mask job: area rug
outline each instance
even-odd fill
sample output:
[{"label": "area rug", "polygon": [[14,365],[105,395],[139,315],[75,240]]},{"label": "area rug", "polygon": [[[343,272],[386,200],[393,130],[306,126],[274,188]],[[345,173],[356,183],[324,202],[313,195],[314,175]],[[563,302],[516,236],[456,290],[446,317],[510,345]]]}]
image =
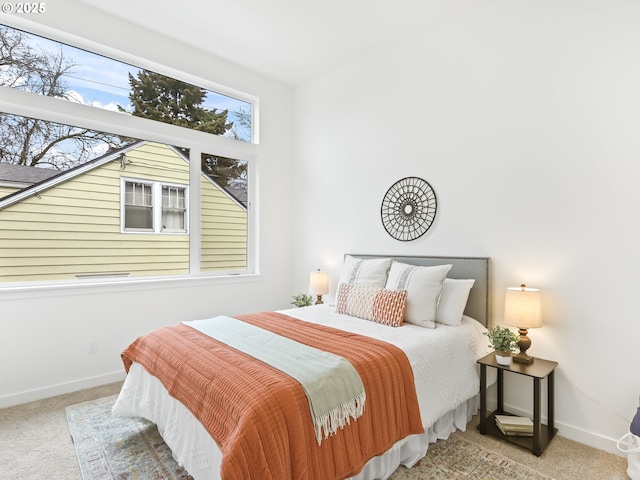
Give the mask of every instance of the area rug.
[{"label": "area rug", "polygon": [[553,478],[538,472],[525,465],[514,461],[503,455],[491,451],[459,437],[454,433],[446,440],[439,440],[428,448],[427,455],[410,469],[401,466],[388,480],[522,480],[553,480]]},{"label": "area rug", "polygon": [[[84,480],[192,480],[188,473],[176,463],[154,424],[142,419],[111,416],[111,409],[117,396],[111,396],[67,407],[66,414]],[[453,434],[446,440],[442,440],[430,445],[426,456],[411,468],[400,467],[388,480],[553,480],[552,478],[535,471],[506,457],[463,439]]]},{"label": "area rug", "polygon": [[111,415],[111,407],[115,404],[116,395],[75,405],[66,408],[67,420],[78,458],[83,480],[192,480],[191,476],[174,461],[170,450],[164,442],[155,425],[141,418],[124,418]]}]

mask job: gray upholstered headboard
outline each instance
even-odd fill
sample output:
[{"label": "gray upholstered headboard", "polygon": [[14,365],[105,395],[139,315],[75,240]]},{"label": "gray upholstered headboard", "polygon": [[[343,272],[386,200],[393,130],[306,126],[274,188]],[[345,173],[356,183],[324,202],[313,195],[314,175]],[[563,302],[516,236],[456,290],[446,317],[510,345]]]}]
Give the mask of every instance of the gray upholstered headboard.
[{"label": "gray upholstered headboard", "polygon": [[489,272],[489,257],[456,257],[434,256],[407,256],[385,255],[357,254],[348,254],[352,256],[362,258],[393,258],[397,261],[420,266],[430,266],[447,264],[451,264],[452,267],[447,276],[451,278],[466,279],[475,279],[474,287],[471,290],[464,314],[471,317],[488,327],[490,317]]}]

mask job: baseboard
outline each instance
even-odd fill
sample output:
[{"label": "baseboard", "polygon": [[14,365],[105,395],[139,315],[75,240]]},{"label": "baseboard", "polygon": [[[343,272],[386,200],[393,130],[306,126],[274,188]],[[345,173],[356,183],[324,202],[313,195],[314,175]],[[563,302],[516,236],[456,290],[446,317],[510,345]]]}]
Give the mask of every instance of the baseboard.
[{"label": "baseboard", "polygon": [[116,382],[123,381],[126,375],[124,371],[120,371],[70,382],[27,391],[0,397],[0,408],[5,408],[38,400],[94,387]]}]

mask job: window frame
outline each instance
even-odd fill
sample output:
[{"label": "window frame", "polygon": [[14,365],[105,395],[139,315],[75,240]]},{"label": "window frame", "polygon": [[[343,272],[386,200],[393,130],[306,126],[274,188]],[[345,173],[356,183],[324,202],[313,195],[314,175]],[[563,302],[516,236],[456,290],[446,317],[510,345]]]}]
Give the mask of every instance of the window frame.
[{"label": "window frame", "polygon": [[[147,282],[183,280],[198,278],[218,278],[237,279],[244,276],[251,277],[259,274],[258,261],[258,219],[255,204],[259,181],[259,98],[182,71],[62,32],[17,17],[3,20],[4,24],[94,52],[196,85],[244,100],[252,105],[252,139],[251,143],[205,133],[130,115],[50,97],[38,95],[8,87],[0,87],[0,111],[11,114],[20,115],[157,142],[189,149],[189,173],[187,221],[190,244],[190,273],[184,276],[136,277],[125,279],[92,279],[91,283],[143,283]],[[201,181],[200,157],[202,152],[215,153],[221,156],[246,161],[249,181],[247,208],[247,265],[243,271],[200,272],[200,247]],[[0,291],[55,286],[75,286],[85,284],[85,280],[49,281],[0,284]]]},{"label": "window frame", "polygon": [[[189,235],[189,186],[185,184],[127,177],[120,177],[120,217],[121,223],[120,232],[123,234],[142,234],[165,235]],[[126,226],[126,187],[128,183],[145,185],[151,187],[151,214],[152,224],[151,228],[138,228]],[[183,220],[185,225],[185,229],[172,229],[164,228],[162,220],[164,211],[163,200],[163,187],[174,188],[184,190],[185,197],[184,216]]]}]

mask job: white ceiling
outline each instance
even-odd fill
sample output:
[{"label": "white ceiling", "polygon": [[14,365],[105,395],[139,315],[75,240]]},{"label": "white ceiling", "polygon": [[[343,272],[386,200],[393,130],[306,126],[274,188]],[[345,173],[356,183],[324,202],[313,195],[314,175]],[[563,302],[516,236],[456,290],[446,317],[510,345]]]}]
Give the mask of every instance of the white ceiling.
[{"label": "white ceiling", "polygon": [[433,28],[441,22],[450,20],[463,9],[463,4],[476,5],[482,2],[469,0],[216,0],[78,0],[90,6],[210,52],[216,55],[290,84],[297,84],[324,72],[338,67],[376,50],[414,35],[427,28]]}]

